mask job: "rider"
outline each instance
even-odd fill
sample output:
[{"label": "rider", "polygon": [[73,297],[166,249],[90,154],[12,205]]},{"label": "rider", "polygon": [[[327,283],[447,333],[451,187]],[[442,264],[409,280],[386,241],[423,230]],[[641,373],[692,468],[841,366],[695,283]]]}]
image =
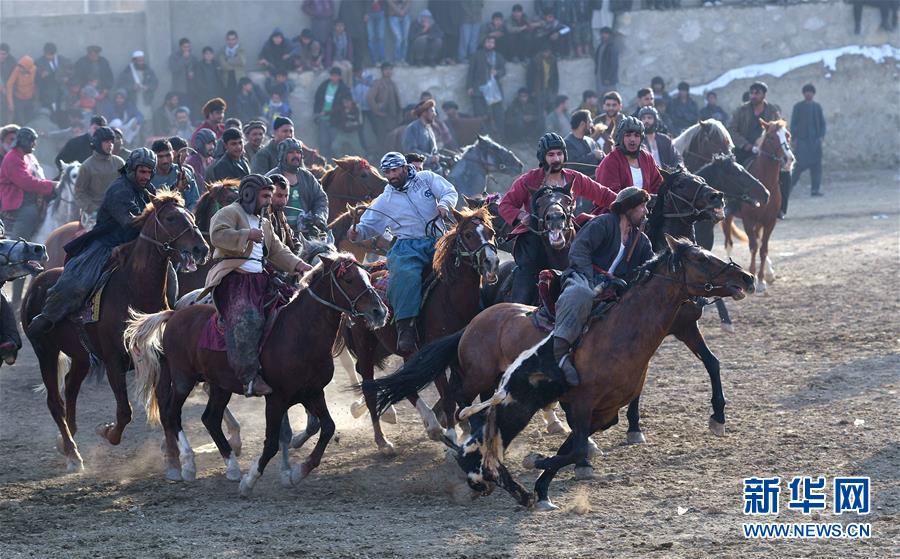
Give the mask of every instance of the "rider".
[{"label": "rider", "polygon": [[310,232],[314,228],[321,232],[326,231],[329,214],[328,198],[319,182],[312,173],[303,166],[303,160],[302,143],[293,137],[282,140],[278,145],[278,164],[265,175],[270,176],[280,174],[286,178],[290,187],[289,198],[283,211],[288,223],[297,232]]},{"label": "rider", "polygon": [[617,192],[628,186],[636,186],[645,190],[651,194],[656,194],[663,181],[662,177],[652,155],[641,147],[645,132],[644,126],[641,121],[632,116],[625,116],[618,125],[615,135],[615,147],[596,169],[595,179]]},{"label": "rider", "polygon": [[207,275],[206,290],[212,290],[214,302],[224,324],[227,359],[243,386],[245,396],[269,395],[272,391],[260,375],[259,348],[265,324],[265,305],[270,283],[269,275],[263,271],[267,261],[281,271],[303,273],[312,268],[282,243],[274,232],[270,221],[265,216],[273,196],[274,187],[270,178],[256,174],[250,174],[241,179],[238,200],[220,210],[213,216],[210,226],[210,241],[214,249],[213,259],[217,262]]},{"label": "rider", "polygon": [[[157,163],[156,155],[147,148],[139,148],[131,152],[117,179],[110,184],[97,214],[97,221],[92,230],[70,242],[64,247],[69,257],[62,274],[49,292],[41,313],[32,320],[28,330],[29,336],[43,335],[49,332],[57,322],[79,309],[94,288],[114,248],[137,238],[140,232],[133,226],[133,219],[140,215],[156,192],[151,182]],[[170,281],[174,280],[171,268]]]},{"label": "rider", "polygon": [[512,301],[525,304],[532,304],[539,272],[549,266],[541,236],[530,229],[533,193],[546,186],[564,188],[572,194],[573,208],[577,196],[592,200],[598,209],[605,210],[613,201],[616,195],[611,190],[578,171],[563,168],[568,156],[564,139],[555,133],[546,133],[539,140],[537,154],[539,166],[516,179],[510,189],[502,198],[499,205],[499,214],[508,223],[517,225],[509,235],[515,238],[513,254],[518,269],[513,277]]},{"label": "rider", "polygon": [[43,169],[33,153],[37,142],[37,134],[33,128],[23,127],[17,130],[13,149],[5,156],[0,164],[0,204],[9,237],[15,239],[20,238],[29,239],[36,233],[40,223],[38,197],[52,195],[57,183],[44,178]]},{"label": "rider", "polygon": [[112,182],[118,177],[119,171],[125,164],[123,159],[113,154],[115,135],[112,129],[104,126],[96,129],[92,137],[92,146],[94,153],[80,166],[74,188],[74,195],[76,204],[81,211],[87,214],[94,215],[100,207],[107,189]]},{"label": "rider", "polygon": [[648,106],[641,108],[638,112],[638,118],[644,126],[645,132],[645,136],[642,142],[642,146],[651,153],[656,164],[660,167],[676,167],[684,163],[681,156],[674,148],[672,142],[672,138],[668,135],[658,130],[658,126],[660,119],[659,114],[656,108],[652,106]]},{"label": "rider", "polygon": [[[150,183],[158,190],[166,189],[179,191],[184,198],[185,209],[193,211],[200,196],[198,187],[191,169],[173,162],[174,156],[173,148],[169,140],[161,139],[153,142],[151,149],[157,156],[157,169]],[[182,177],[182,168],[184,176]]]},{"label": "rider", "polygon": [[387,228],[398,239],[389,251],[387,259],[390,279],[387,296],[393,310],[398,333],[397,353],[408,354],[416,351],[416,321],[422,300],[422,271],[431,265],[435,251],[436,231],[428,225],[439,217],[449,220],[451,209],[456,206],[458,195],[453,185],[439,175],[427,170],[419,171],[409,165],[403,155],[397,152],[388,152],[381,160],[380,168],[388,180],[383,193],[374,200],[357,225],[349,231],[348,237],[353,242],[367,240],[385,233]]},{"label": "rider", "polygon": [[591,312],[595,289],[608,287],[613,279],[629,277],[634,270],[653,256],[651,242],[639,228],[647,215],[647,206],[650,196],[645,190],[633,186],[621,189],[610,208],[611,212],[594,218],[580,230],[572,244],[569,256],[570,265],[563,275],[563,289],[556,303],[556,319],[553,349],[555,358],[568,385],[579,385],[579,377],[571,356],[571,347],[579,338]]},{"label": "rider", "polygon": [[285,215],[285,208],[290,197],[291,188],[286,178],[280,174],[275,173],[268,176],[273,183],[274,187],[274,191],[271,205],[269,207],[268,218],[272,224],[274,233],[279,239],[283,243],[295,254],[300,254],[301,247],[296,237],[293,229],[289,224]]},{"label": "rider", "polygon": [[406,126],[402,138],[402,147],[404,152],[411,152],[420,153],[426,156],[424,169],[435,171],[440,168],[436,135],[433,127],[436,119],[435,99],[428,99],[418,104],[414,109],[413,113],[416,119]]}]

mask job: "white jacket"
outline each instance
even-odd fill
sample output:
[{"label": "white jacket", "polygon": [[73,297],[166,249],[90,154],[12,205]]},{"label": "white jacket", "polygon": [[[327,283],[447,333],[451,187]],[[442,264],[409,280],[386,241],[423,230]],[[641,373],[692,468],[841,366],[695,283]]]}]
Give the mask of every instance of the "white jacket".
[{"label": "white jacket", "polygon": [[390,228],[392,235],[401,239],[416,239],[427,238],[426,224],[439,215],[438,206],[443,207],[448,210],[454,208],[457,203],[458,195],[452,184],[442,177],[430,171],[417,171],[414,177],[406,183],[407,189],[402,193],[387,183],[383,192],[371,203],[370,208],[378,211],[366,211],[356,227],[361,239],[369,239],[383,234],[386,228]]}]

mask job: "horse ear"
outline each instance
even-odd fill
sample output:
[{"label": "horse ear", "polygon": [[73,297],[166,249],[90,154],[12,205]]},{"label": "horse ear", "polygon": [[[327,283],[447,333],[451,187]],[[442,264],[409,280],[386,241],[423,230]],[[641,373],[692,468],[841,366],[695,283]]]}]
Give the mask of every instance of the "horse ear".
[{"label": "horse ear", "polygon": [[675,251],[677,246],[678,246],[678,241],[673,237],[667,233],[664,233],[665,240],[670,250]]},{"label": "horse ear", "polygon": [[464,216],[458,211],[455,208],[451,208],[451,211],[454,218],[457,223],[458,223],[462,220]]}]

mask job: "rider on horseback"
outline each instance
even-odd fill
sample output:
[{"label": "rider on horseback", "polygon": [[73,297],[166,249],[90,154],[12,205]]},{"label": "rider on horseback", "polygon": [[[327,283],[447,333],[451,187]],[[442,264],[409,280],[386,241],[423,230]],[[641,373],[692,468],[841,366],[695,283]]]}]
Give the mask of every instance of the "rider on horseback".
[{"label": "rider on horseback", "polygon": [[[49,333],[56,323],[79,309],[95,287],[115,247],[136,239],[140,233],[133,225],[134,218],[140,215],[156,191],[150,182],[155,171],[157,160],[155,154],[147,148],[138,148],[130,154],[117,179],[109,186],[97,214],[97,221],[92,230],[73,240],[64,247],[69,258],[62,274],[49,292],[41,313],[34,318],[28,328],[29,338]],[[174,276],[174,270],[170,268],[169,280],[177,282]]]},{"label": "rider on horseback", "polygon": [[570,266],[563,274],[563,289],[556,303],[556,321],[554,331],[554,355],[567,383],[573,386],[579,384],[579,377],[571,356],[571,347],[580,337],[591,312],[595,290],[601,290],[613,284],[624,285],[618,277],[629,277],[635,269],[654,255],[648,238],[639,228],[647,215],[647,206],[650,196],[646,191],[636,187],[628,187],[619,192],[610,208],[611,212],[594,218],[580,230],[572,244],[569,255]]},{"label": "rider on horseback", "polygon": [[457,202],[458,196],[454,187],[442,177],[430,171],[418,171],[408,164],[403,155],[397,152],[389,152],[382,158],[380,167],[388,180],[383,193],[374,200],[355,228],[350,229],[348,236],[352,242],[370,239],[383,234],[388,227],[398,239],[388,253],[388,267],[391,277],[387,295],[392,308],[398,332],[397,350],[401,355],[415,352],[417,339],[415,325],[422,301],[422,271],[432,265],[438,231],[428,225],[439,217],[447,219]]},{"label": "rider on horseback", "polygon": [[282,140],[278,145],[278,164],[265,174],[270,177],[275,174],[280,174],[287,179],[289,186],[289,197],[283,211],[288,223],[296,232],[312,233],[314,228],[321,232],[326,232],[329,211],[328,198],[319,182],[312,173],[303,167],[303,147],[300,141],[292,137]]},{"label": "rider on horseback", "polygon": [[271,222],[265,216],[272,199],[274,187],[270,178],[256,174],[250,174],[241,180],[238,200],[220,210],[214,215],[210,224],[210,241],[214,249],[213,259],[217,261],[207,276],[206,291],[212,290],[214,302],[224,324],[225,340],[228,362],[240,378],[246,397],[270,394],[272,390],[260,376],[259,347],[265,325],[265,304],[269,290],[270,276],[263,271],[267,261],[282,271],[302,273],[312,268],[288,249],[274,233]]},{"label": "rider on horseback", "polygon": [[113,154],[113,149],[115,141],[115,134],[112,128],[104,126],[96,129],[91,139],[91,143],[94,153],[84,161],[80,168],[74,187],[74,195],[77,206],[83,213],[91,215],[95,214],[101,205],[108,187],[118,176],[119,170],[126,164],[123,159]]},{"label": "rider on horseback", "polygon": [[616,193],[628,186],[636,186],[652,194],[656,194],[663,181],[661,174],[651,153],[641,147],[645,134],[645,129],[643,123],[633,116],[625,116],[618,125],[615,134],[615,147],[601,162],[595,173],[596,180],[601,181]]},{"label": "rider on horseback", "polygon": [[513,254],[518,269],[514,275],[511,301],[532,305],[539,271],[548,267],[545,251],[540,233],[531,229],[533,194],[545,186],[563,188],[572,194],[573,211],[576,196],[592,200],[599,210],[604,210],[615,200],[615,192],[577,171],[562,167],[567,159],[566,144],[562,137],[554,133],[546,133],[539,139],[537,154],[539,167],[528,172],[518,178],[502,199],[499,206],[499,214],[508,224],[517,223],[509,237],[516,237]]}]

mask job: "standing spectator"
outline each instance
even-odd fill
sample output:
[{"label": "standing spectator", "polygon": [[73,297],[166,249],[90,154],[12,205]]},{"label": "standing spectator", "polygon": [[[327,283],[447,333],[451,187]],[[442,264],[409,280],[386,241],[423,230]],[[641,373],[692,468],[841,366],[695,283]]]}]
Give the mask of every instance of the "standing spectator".
[{"label": "standing spectator", "polygon": [[[372,144],[370,135],[374,133],[371,122],[371,112],[368,104],[367,95],[374,82],[374,74],[370,69],[363,70],[359,68],[355,70],[355,75],[351,92],[353,100],[361,112],[363,126],[361,128],[359,134],[361,144],[367,154],[370,152],[369,146]],[[369,132],[367,137],[367,127]],[[369,126],[365,126],[368,122]]]},{"label": "standing spectator", "polygon": [[174,129],[172,135],[181,138],[186,141],[191,137],[194,129],[190,119],[191,112],[188,107],[181,105],[175,111],[175,120]]},{"label": "standing spectator", "polygon": [[32,119],[36,98],[36,67],[32,58],[25,54],[19,60],[6,83],[6,105],[15,122],[25,123]]},{"label": "standing spectator", "polygon": [[194,170],[196,181],[205,191],[206,179],[206,170],[214,161],[212,155],[214,151],[216,143],[216,138],[213,132],[206,128],[197,130],[192,141],[192,146],[195,151],[189,155],[185,162],[189,166]]},{"label": "standing spectator", "polygon": [[178,51],[174,52],[169,56],[168,63],[169,69],[172,75],[172,90],[178,94],[183,104],[188,104],[191,102],[190,95],[194,88],[193,82],[195,75],[195,68],[199,62],[196,57],[192,54],[192,46],[190,40],[186,38],[180,38],[178,45]]},{"label": "standing spectator", "polygon": [[690,85],[683,81],[678,84],[678,94],[669,104],[668,111],[673,126],[670,133],[674,136],[679,135],[682,131],[698,122],[699,118],[699,111],[697,105],[690,95]]},{"label": "standing spectator", "polygon": [[221,72],[216,59],[214,51],[211,47],[207,46],[203,48],[200,62],[195,66],[195,77],[192,84],[192,89],[190,95],[196,109],[196,114],[202,112],[202,107],[208,100],[219,96],[223,94],[223,89],[221,78]]},{"label": "standing spectator", "polygon": [[290,118],[292,115],[292,110],[288,102],[284,88],[275,87],[270,94],[270,99],[262,108],[262,115],[266,122],[273,126],[276,119],[281,118]]},{"label": "standing spectator", "polygon": [[244,156],[243,147],[243,137],[240,129],[227,129],[223,134],[222,139],[225,146],[225,153],[217,161],[207,168],[205,179],[209,183],[230,178],[236,179],[240,179],[249,174],[250,170],[249,165]]},{"label": "standing spectator", "polygon": [[89,127],[87,133],[81,134],[68,140],[55,158],[55,163],[58,169],[62,169],[61,162],[70,163],[76,161],[83,163],[92,153],[92,137],[98,127],[104,127],[108,125],[106,118],[100,115],[96,115],[91,118]]},{"label": "standing spectator", "polygon": [[184,199],[184,203],[186,210],[193,211],[201,195],[193,172],[187,165],[183,170],[183,177],[181,166],[174,162],[174,156],[173,147],[168,139],[161,139],[153,142],[151,149],[157,156],[157,165],[150,182],[159,193],[162,189],[180,192]]},{"label": "standing spectator", "polygon": [[246,142],[244,149],[246,158],[252,162],[254,157],[262,148],[266,138],[267,124],[261,120],[252,120],[243,126],[243,132]]},{"label": "standing spectator", "polygon": [[468,94],[472,100],[474,116],[488,116],[487,127],[491,133],[498,136],[503,122],[503,97],[501,81],[506,74],[505,59],[495,49],[495,42],[493,37],[488,36],[484,39],[483,48],[474,54],[470,60],[467,78]]},{"label": "standing spectator", "polygon": [[221,80],[224,91],[219,92],[224,94],[226,100],[233,102],[236,98],[240,89],[239,82],[241,78],[246,77],[246,59],[244,49],[240,44],[237,32],[234,30],[229,30],[226,34],[226,44],[219,53],[217,62],[221,73]]},{"label": "standing spectator", "polygon": [[333,109],[330,120],[333,130],[332,154],[335,158],[339,157],[364,154],[364,150],[360,141],[363,124],[363,118],[360,110],[351,96],[340,97],[340,104]]},{"label": "standing spectator", "polygon": [[654,106],[655,100],[652,89],[644,87],[639,89],[636,94],[636,107],[631,116],[636,118],[640,109],[646,106]]},{"label": "standing spectator", "polygon": [[407,59],[408,44],[411,21],[411,17],[409,13],[410,4],[410,0],[386,0],[388,9],[388,20],[394,39],[394,59],[395,63],[405,63]]},{"label": "standing spectator", "polygon": [[651,79],[651,90],[654,96],[654,100],[664,99],[668,102],[670,100],[670,96],[666,90],[665,80],[660,76],[656,76]]},{"label": "standing spectator", "polygon": [[101,105],[101,113],[108,118],[112,127],[121,127],[126,143],[131,144],[137,144],[140,140],[144,118],[143,113],[138,109],[133,100],[129,99],[127,92],[124,88],[118,88]]},{"label": "standing spectator", "polygon": [[[815,87],[811,84],[805,84],[802,89],[804,100],[794,105],[790,122],[790,128],[796,147],[796,164],[792,172],[791,189],[796,184],[804,171],[809,169],[811,177],[811,196],[817,197],[824,195],[821,191],[822,161],[822,142],[826,134],[826,124],[821,106],[813,100],[816,93]],[[786,214],[787,208],[787,200],[790,194],[790,189],[783,197],[782,209]]]},{"label": "standing spectator", "polygon": [[365,20],[368,9],[367,3],[362,1],[343,1],[339,3],[338,15],[338,19],[344,23],[352,45],[352,57],[351,61],[354,68],[361,68],[364,66],[363,55],[366,50],[367,40],[366,24]]},{"label": "standing spectator", "polygon": [[529,21],[521,4],[515,4],[512,8],[510,20],[507,22],[508,40],[508,50],[511,60],[518,62],[530,59],[532,55],[535,51],[532,40],[534,35],[534,30],[539,24],[534,23]]},{"label": "standing spectator", "polygon": [[590,134],[592,126],[590,113],[586,110],[575,110],[570,119],[571,132],[564,139],[567,151],[567,165],[579,172],[592,177],[597,167],[604,157],[603,151]]},{"label": "standing spectator", "polygon": [[174,92],[168,92],[165,97],[164,103],[154,111],[152,122],[153,126],[152,130],[155,135],[167,137],[171,135],[175,134],[176,121],[176,117],[175,113],[181,104],[178,93]]},{"label": "standing spectator", "polygon": [[700,109],[699,116],[700,120],[715,119],[723,124],[727,124],[728,118],[728,114],[717,102],[717,94],[712,91],[706,92],[706,106]]},{"label": "standing spectator", "polygon": [[248,122],[263,115],[263,106],[266,102],[265,95],[257,85],[252,82],[249,77],[244,77],[239,80],[239,92],[234,104],[233,109],[234,116],[244,122]]},{"label": "standing spectator", "polygon": [[295,85],[293,81],[288,78],[287,71],[281,70],[277,70],[274,75],[274,79],[267,77],[265,83],[266,92],[270,93],[276,87],[280,87],[284,89],[285,93],[289,96],[295,89]]},{"label": "standing spectator", "polygon": [[445,0],[429,0],[427,7],[429,11],[432,15],[435,23],[444,33],[443,42],[443,50],[441,57],[445,64],[455,62],[459,44],[459,33],[463,13],[455,2],[448,2]]},{"label": "standing spectator", "polygon": [[563,137],[569,134],[571,130],[568,107],[568,97],[564,95],[558,95],[554,101],[552,110],[547,113],[545,120],[545,132],[553,132]]},{"label": "standing spectator", "polygon": [[535,40],[540,44],[547,43],[558,57],[567,57],[569,50],[569,43],[568,38],[571,33],[571,28],[558,20],[554,10],[547,8],[543,14],[543,18],[535,30]]},{"label": "standing spectator", "polygon": [[385,49],[384,45],[385,35],[385,0],[368,0],[368,10],[365,15],[366,28],[368,37],[368,48],[372,65],[378,65],[385,61]]},{"label": "standing spectator", "polygon": [[152,104],[153,99],[158,83],[158,79],[154,72],[146,62],[144,52],[137,50],[132,53],[131,60],[129,64],[120,75],[117,84],[118,88],[124,88],[128,93],[129,100],[133,101],[135,105],[142,103],[148,106]]},{"label": "standing spectator", "polygon": [[662,168],[675,167],[683,163],[682,157],[674,148],[672,144],[672,138],[668,135],[657,131],[659,119],[659,115],[655,107],[644,107],[639,112],[639,118],[644,126],[645,134],[642,144],[651,154],[657,165]]},{"label": "standing spectator", "polygon": [[346,31],[344,22],[340,21],[334,21],[333,31],[324,44],[324,56],[323,61],[324,67],[337,67],[341,69],[342,74],[342,78],[346,84],[352,83],[353,62],[353,46],[351,38]]},{"label": "standing spectator", "polygon": [[615,132],[619,124],[625,115],[621,112],[622,106],[622,97],[617,91],[611,91],[604,94],[603,101],[603,109],[604,113],[594,122],[600,124],[605,128],[600,137],[602,138],[601,146],[608,155],[614,145]]},{"label": "standing spectator", "polygon": [[76,62],[73,77],[75,81],[83,85],[96,80],[97,82],[96,86],[101,99],[105,97],[110,89],[114,86],[114,77],[109,63],[107,59],[100,55],[102,48],[96,45],[87,46],[87,54]]},{"label": "standing spectator", "polygon": [[508,107],[506,113],[506,138],[510,141],[519,143],[526,142],[530,144],[533,138],[539,136],[542,132],[544,122],[543,113],[538,104],[532,97],[527,88],[523,87],[518,90],[517,96]]},{"label": "standing spectator", "polygon": [[72,66],[69,60],[57,54],[57,48],[54,43],[49,42],[44,45],[43,55],[36,63],[36,84],[39,100],[41,105],[55,111],[61,108],[60,103],[73,70]]},{"label": "standing spectator", "polygon": [[478,39],[484,0],[460,0],[454,3],[456,7],[461,13],[462,20],[459,27],[459,36],[458,61],[462,63],[468,61],[470,57],[476,53],[479,44]]},{"label": "standing spectator", "polygon": [[321,44],[313,38],[312,30],[308,29],[303,29],[300,35],[294,39],[294,47],[292,53],[294,70],[298,72],[313,71],[317,72],[322,69],[323,54]]},{"label": "standing spectator", "polygon": [[414,111],[416,119],[407,126],[403,134],[401,143],[403,152],[413,152],[423,154],[426,158],[424,165],[424,169],[435,171],[440,168],[436,135],[432,127],[436,116],[435,103],[433,98],[418,104]]},{"label": "standing spectator", "polygon": [[294,128],[293,123],[290,118],[284,117],[276,117],[272,125],[272,130],[273,138],[264,147],[257,152],[252,161],[252,172],[258,174],[264,174],[278,165],[278,145],[285,139],[294,137]]},{"label": "standing spectator", "polygon": [[0,123],[9,122],[10,116],[6,101],[7,87],[7,83],[12,73],[16,66],[16,63],[10,53],[10,46],[3,42],[0,46],[0,99],[4,100],[0,104]]},{"label": "standing spectator", "polygon": [[410,34],[409,43],[409,63],[414,66],[435,66],[440,62],[443,46],[444,33],[434,20],[430,11],[426,9],[420,12]]},{"label": "standing spectator", "polygon": [[311,19],[311,29],[314,39],[321,44],[325,43],[333,27],[334,17],[334,4],[333,0],[304,0],[301,7],[302,11]]},{"label": "standing spectator", "polygon": [[282,70],[286,71],[290,69],[292,65],[291,60],[291,47],[285,39],[284,35],[280,29],[276,27],[272,32],[260,51],[258,59],[258,65],[266,69],[269,76],[274,76],[276,72]]},{"label": "standing spectator", "polygon": [[544,45],[541,49],[530,61],[526,73],[526,84],[542,113],[548,112],[551,101],[559,94],[559,74],[557,60],[549,45]]},{"label": "standing spectator", "polygon": [[315,93],[313,111],[318,128],[318,148],[325,157],[331,157],[331,146],[333,139],[332,134],[333,130],[330,120],[331,114],[334,108],[338,107],[342,97],[352,97],[349,87],[342,81],[340,68],[334,67],[329,72],[329,78],[321,83]]},{"label": "standing spectator", "polygon": [[570,0],[567,2],[563,2],[560,6],[562,13],[559,17],[562,23],[571,27],[571,47],[576,57],[586,57],[590,56],[592,39],[591,20],[591,4],[590,0]]},{"label": "standing spectator", "polygon": [[508,60],[510,59],[510,53],[508,41],[508,32],[504,21],[502,12],[494,12],[491,17],[491,20],[483,25],[479,34],[479,44],[483,44],[484,38],[490,36],[495,39],[496,50]]},{"label": "standing spectator", "polygon": [[98,127],[92,137],[92,146],[93,152],[84,162],[80,168],[74,187],[74,195],[76,204],[81,211],[88,214],[93,214],[99,209],[108,186],[119,176],[119,171],[124,165],[124,160],[113,154],[115,135],[112,129],[108,127]]},{"label": "standing spectator", "polygon": [[376,139],[376,145],[380,145],[385,142],[387,135],[399,124],[401,115],[401,108],[398,88],[392,79],[393,65],[385,61],[381,66],[382,77],[374,82],[366,96],[372,115],[372,121]]},{"label": "standing spectator", "polygon": [[217,97],[207,101],[202,108],[202,112],[204,116],[204,120],[194,132],[191,138],[191,143],[193,144],[198,131],[202,129],[208,129],[212,131],[216,138],[221,138],[225,129],[224,124],[225,112],[227,108],[227,104],[224,99]]},{"label": "standing spectator", "polygon": [[600,113],[599,98],[596,92],[592,90],[585,90],[582,94],[582,101],[577,110],[586,110],[590,113],[592,122]]},{"label": "standing spectator", "polygon": [[618,81],[619,51],[614,41],[612,28],[604,27],[600,30],[600,42],[597,47],[594,54],[594,66],[597,88],[598,91],[608,91],[614,89]]},{"label": "standing spectator", "polygon": [[612,29],[615,17],[611,9],[611,0],[590,0],[592,12],[591,19],[591,25],[593,44],[598,46],[601,42],[601,37],[603,28]]},{"label": "standing spectator", "polygon": [[[658,119],[657,126],[657,133],[669,134],[673,126],[670,115],[668,113],[668,107],[669,101],[665,98],[660,98],[656,103],[654,108],[657,110]],[[652,107],[654,105],[648,105]]]}]

